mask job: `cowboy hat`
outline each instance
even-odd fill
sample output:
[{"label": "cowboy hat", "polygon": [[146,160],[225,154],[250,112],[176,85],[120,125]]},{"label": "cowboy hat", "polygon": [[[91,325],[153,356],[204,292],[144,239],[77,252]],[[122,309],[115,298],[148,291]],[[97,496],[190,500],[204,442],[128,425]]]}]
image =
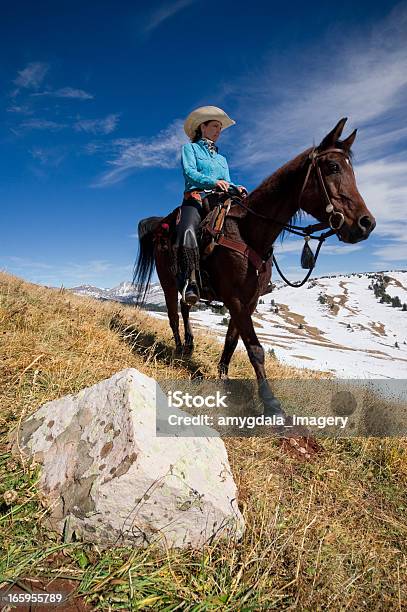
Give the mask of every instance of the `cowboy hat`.
[{"label": "cowboy hat", "polygon": [[212,120],[220,121],[222,125],[222,129],[225,129],[235,124],[235,121],[230,118],[222,109],[214,106],[204,106],[196,109],[189,114],[184,124],[184,131],[192,141],[195,136],[196,130],[201,124],[207,121]]}]

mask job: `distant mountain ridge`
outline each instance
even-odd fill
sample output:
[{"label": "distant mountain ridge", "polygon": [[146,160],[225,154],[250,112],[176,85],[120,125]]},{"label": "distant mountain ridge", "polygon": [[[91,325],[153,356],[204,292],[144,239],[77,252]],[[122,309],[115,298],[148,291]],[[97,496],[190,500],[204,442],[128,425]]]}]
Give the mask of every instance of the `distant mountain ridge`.
[{"label": "distant mountain ridge", "polygon": [[[100,288],[90,285],[82,285],[70,288],[69,290],[76,294],[103,300],[117,301],[123,303],[134,304],[136,300],[136,292],[134,287],[130,281],[124,281],[112,288]],[[394,272],[407,274],[407,270],[390,270],[386,271],[359,273],[355,273],[336,275],[327,275],[311,278],[305,286],[305,288],[309,286],[312,287],[314,283],[334,278],[343,279],[355,277],[367,277],[373,281]],[[151,284],[145,304],[147,308],[155,306],[165,307],[165,300],[163,291],[159,282]],[[273,281],[274,288],[273,293],[287,286],[281,280]]]},{"label": "distant mountain ridge", "polygon": [[[107,300],[130,304],[134,304],[136,300],[136,292],[134,286],[128,281],[123,281],[118,285],[110,289],[99,288],[91,285],[82,285],[71,288],[69,290],[78,295],[95,298],[101,300]],[[148,294],[148,298],[146,302],[146,306],[164,306],[165,304],[164,294],[159,283],[153,283]]]}]

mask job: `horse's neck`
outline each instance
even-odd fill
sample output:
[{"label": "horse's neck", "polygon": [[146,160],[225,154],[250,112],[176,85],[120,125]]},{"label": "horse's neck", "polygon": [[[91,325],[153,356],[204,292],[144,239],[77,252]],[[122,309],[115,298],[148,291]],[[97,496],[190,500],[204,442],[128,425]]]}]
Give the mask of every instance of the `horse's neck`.
[{"label": "horse's neck", "polygon": [[268,178],[257,188],[253,191],[247,199],[247,204],[254,212],[268,217],[270,221],[265,220],[248,213],[246,219],[246,239],[248,244],[258,253],[263,256],[265,255],[283,229],[281,224],[286,224],[299,209],[299,195],[304,178],[303,173],[304,163],[307,152],[304,152],[293,160],[284,165]]}]

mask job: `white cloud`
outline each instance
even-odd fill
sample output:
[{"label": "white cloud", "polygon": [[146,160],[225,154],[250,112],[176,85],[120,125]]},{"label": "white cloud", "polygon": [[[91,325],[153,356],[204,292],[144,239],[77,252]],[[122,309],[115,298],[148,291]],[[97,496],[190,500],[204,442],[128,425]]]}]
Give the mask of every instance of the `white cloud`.
[{"label": "white cloud", "polygon": [[[339,255],[343,256],[348,255],[357,251],[359,251],[365,248],[366,244],[364,241],[362,244],[349,244],[345,243],[333,244],[326,244],[321,247],[321,252],[325,255]],[[331,240],[335,240],[334,236]]]},{"label": "white cloud", "polygon": [[27,105],[22,104],[24,105],[12,105],[6,109],[7,112],[12,113],[26,115],[34,114],[31,108]]},{"label": "white cloud", "polygon": [[364,162],[374,158],[378,158],[386,155],[388,150],[401,145],[407,140],[407,128],[398,126],[396,129],[390,129],[385,127],[385,132],[382,127],[378,129],[376,125],[372,125],[363,129],[356,147],[357,153],[357,162]]},{"label": "white cloud", "polygon": [[380,247],[374,250],[373,253],[377,259],[379,264],[387,264],[387,262],[397,261],[398,262],[407,262],[407,244],[404,239],[404,241],[395,241],[390,244],[386,246]]},{"label": "white cloud", "polygon": [[65,158],[66,156],[66,151],[61,147],[54,146],[56,147],[35,147],[30,150],[32,157],[43,165],[53,167],[58,167]]},{"label": "white cloud", "polygon": [[[342,116],[350,117],[348,129],[361,128],[355,147],[356,153],[365,159],[371,159],[373,154],[383,154],[383,148],[406,137],[405,114],[407,98],[407,47],[405,43],[407,32],[407,8],[401,4],[382,22],[378,24],[369,32],[358,31],[352,34],[350,30],[339,41],[327,40],[318,41],[318,49],[308,48],[296,56],[296,70],[281,57],[281,62],[274,60],[271,66],[263,68],[260,78],[237,84],[241,105],[238,113],[247,124],[248,128],[238,149],[242,153],[235,155],[235,163],[243,167],[260,165],[269,167],[287,160],[312,144],[314,138],[317,144]],[[324,53],[317,52],[323,46]]]},{"label": "white cloud", "polygon": [[20,124],[19,128],[30,129],[43,130],[58,131],[66,127],[66,124],[56,123],[58,122],[42,119],[35,119],[35,118],[26,121]]},{"label": "white cloud", "polygon": [[182,144],[186,142],[186,138],[182,128],[182,122],[177,120],[152,139],[148,141],[144,141],[140,139],[119,139],[114,142],[117,152],[116,158],[108,162],[111,169],[104,173],[97,182],[93,185],[98,187],[110,185],[121,181],[137,169],[150,167],[171,168],[176,166],[179,162],[180,148]]},{"label": "white cloud", "polygon": [[144,35],[149,35],[154,30],[159,27],[162,23],[172,17],[177,13],[187,7],[195,3],[198,0],[176,0],[175,2],[163,4],[154,12],[150,16],[147,23],[144,27]]},{"label": "white cloud", "polygon": [[[237,115],[243,134],[237,143],[230,161],[232,166],[249,170],[255,180],[259,180],[312,144],[317,144],[341,117],[348,116],[349,120],[344,132],[345,137],[354,127],[360,129],[354,147],[356,182],[367,206],[376,218],[375,243],[372,265],[385,266],[386,261],[406,261],[406,249],[402,244],[407,233],[406,215],[407,205],[407,162],[405,153],[407,138],[407,26],[407,5],[403,3],[395,7],[384,20],[378,22],[368,31],[358,26],[346,29],[346,36],[340,35],[337,40],[331,30],[328,38],[320,38],[315,48],[311,45],[290,57],[291,50],[286,48],[280,56],[275,51],[272,59],[260,68],[256,77],[251,76],[234,84],[234,91],[238,102]],[[342,245],[323,247],[324,254],[334,254]],[[370,243],[355,247],[355,250],[371,248]],[[343,254],[350,252],[348,247],[343,250]]]},{"label": "white cloud", "polygon": [[73,127],[76,131],[80,132],[84,132],[97,135],[106,135],[112,132],[116,129],[119,119],[119,115],[115,114],[111,114],[101,119],[90,120],[86,119],[81,119],[76,122]]},{"label": "white cloud", "polygon": [[[357,244],[347,244],[343,243],[335,244],[337,237],[332,237],[330,240],[334,243],[325,243],[321,248],[321,254],[328,255],[346,255],[362,249],[365,245]],[[284,240],[281,244],[279,239],[276,240],[275,245],[275,254],[281,257],[292,253],[300,255],[304,245],[304,239],[297,240],[290,237],[288,242]],[[310,240],[310,247],[315,254],[318,243],[316,240]]]},{"label": "white cloud", "polygon": [[126,279],[131,278],[132,268],[132,264],[126,264],[122,265],[104,260],[89,260],[78,263],[70,262],[60,264],[56,263],[51,264],[47,262],[39,261],[21,257],[11,256],[4,256],[0,258],[0,268],[12,274],[26,278],[34,282],[51,286],[61,286],[72,287],[81,284],[92,284],[100,287],[113,286]]},{"label": "white cloud", "polygon": [[84,152],[88,155],[94,155],[100,153],[105,153],[110,152],[111,154],[111,147],[112,146],[107,143],[99,141],[92,141],[88,143],[83,147]]},{"label": "white cloud", "polygon": [[374,231],[375,235],[380,235],[393,240],[405,240],[407,232],[406,212],[407,208],[407,185],[406,181],[407,171],[407,161],[394,161],[390,158],[384,160],[368,162],[357,167],[356,174],[359,189],[368,207],[376,218],[377,225]]},{"label": "white cloud", "polygon": [[32,269],[49,270],[53,268],[52,265],[44,262],[38,261],[32,259],[15,256],[9,256],[1,258],[9,262],[13,265],[21,269]]},{"label": "white cloud", "polygon": [[71,87],[65,87],[55,90],[49,90],[41,92],[31,94],[32,96],[37,97],[45,96],[61,98],[80,99],[84,100],[87,99],[93,99],[94,96],[83,90],[79,89],[75,89]]},{"label": "white cloud", "polygon": [[[42,83],[49,68],[47,64],[40,62],[30,62],[23,70],[19,71],[18,75],[14,81],[18,88],[37,89]],[[19,89],[17,89],[14,94],[18,93]]]}]

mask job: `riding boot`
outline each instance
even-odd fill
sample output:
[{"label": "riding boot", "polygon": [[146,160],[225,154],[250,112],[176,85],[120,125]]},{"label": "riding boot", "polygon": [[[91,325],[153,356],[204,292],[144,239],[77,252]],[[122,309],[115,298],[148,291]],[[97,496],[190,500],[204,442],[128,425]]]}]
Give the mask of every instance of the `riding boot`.
[{"label": "riding boot", "polygon": [[175,245],[176,258],[177,262],[177,285],[184,301],[191,305],[195,304],[199,299],[199,293],[197,279],[197,272],[199,275],[199,248],[196,235],[196,231],[200,222],[200,205],[195,202],[189,202],[183,204],[181,208],[181,216],[177,228],[177,233]]}]

